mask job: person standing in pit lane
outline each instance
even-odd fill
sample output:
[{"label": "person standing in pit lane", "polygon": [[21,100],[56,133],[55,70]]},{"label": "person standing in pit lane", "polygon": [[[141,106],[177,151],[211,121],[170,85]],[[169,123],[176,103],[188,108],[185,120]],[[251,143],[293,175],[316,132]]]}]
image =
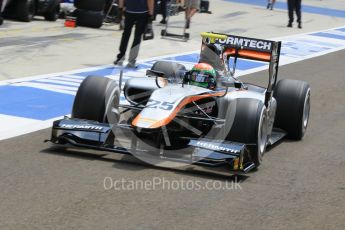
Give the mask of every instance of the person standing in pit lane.
[{"label": "person standing in pit lane", "polygon": [[158,0],[155,0],[155,13],[154,17],[155,19],[158,11],[159,9],[160,11],[162,15],[162,20],[159,22],[162,24],[166,24],[167,8],[167,1],[169,0],[160,0],[160,6],[158,10],[157,7],[158,9]]},{"label": "person standing in pit lane", "polygon": [[200,5],[200,0],[185,0],[184,3],[186,8],[185,12],[186,22],[186,28],[189,28],[190,26],[191,19],[194,15],[195,13],[199,11]]},{"label": "person standing in pit lane", "polygon": [[296,11],[298,27],[299,28],[301,29],[302,28],[301,21],[301,0],[287,0],[288,7],[288,11],[289,21],[287,27],[292,27],[292,24],[294,20],[294,11]]},{"label": "person standing in pit lane", "polygon": [[119,49],[119,52],[115,61],[114,60],[114,65],[123,65],[128,44],[132,29],[135,24],[135,31],[133,43],[130,52],[127,67],[130,68],[136,68],[136,61],[139,51],[141,40],[147,24],[152,19],[154,12],[154,0],[119,0],[119,10],[121,15],[125,14],[124,28]]},{"label": "person standing in pit lane", "polygon": [[268,0],[267,7],[267,9],[273,10],[274,5],[276,1],[277,0]]}]

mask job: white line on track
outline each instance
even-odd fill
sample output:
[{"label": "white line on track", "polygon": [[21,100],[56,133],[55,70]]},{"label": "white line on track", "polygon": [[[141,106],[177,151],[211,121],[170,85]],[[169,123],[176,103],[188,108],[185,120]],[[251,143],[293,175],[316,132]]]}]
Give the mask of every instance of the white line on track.
[{"label": "white line on track", "polygon": [[84,78],[80,79],[69,78],[65,76],[61,76],[57,77],[51,77],[47,79],[58,80],[62,80],[68,82],[81,83]]},{"label": "white line on track", "polygon": [[79,83],[64,81],[66,80],[61,79],[55,80],[50,78],[48,79],[40,79],[33,81],[36,82],[50,83],[57,84],[66,85],[70,86],[74,86],[79,87],[80,83],[79,81]]},{"label": "white line on track", "polygon": [[[11,127],[1,129],[0,134],[0,140],[2,140],[7,139],[26,134],[34,132],[40,130],[45,129],[52,126],[53,122],[55,120],[63,118],[64,117],[59,117],[43,121],[39,121],[31,119],[15,117],[13,116],[4,115],[0,114],[0,119],[2,122],[6,122],[11,124]],[[49,138],[48,136],[47,139]]]}]

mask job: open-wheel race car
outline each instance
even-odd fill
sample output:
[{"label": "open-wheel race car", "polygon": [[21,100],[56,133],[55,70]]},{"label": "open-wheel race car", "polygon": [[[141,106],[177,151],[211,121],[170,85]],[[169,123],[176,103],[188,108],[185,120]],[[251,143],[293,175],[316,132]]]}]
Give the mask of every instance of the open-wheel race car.
[{"label": "open-wheel race car", "polygon": [[[160,162],[169,162],[208,167],[212,170],[221,169],[236,173],[245,173],[260,166],[267,146],[272,146],[284,137],[297,140],[302,139],[307,129],[310,107],[310,87],[306,82],[286,79],[277,81],[281,42],[213,33],[202,33],[202,44],[199,62],[190,71],[179,63],[163,61],[158,61],[146,72],[147,76],[132,78],[125,82],[123,86],[121,73],[119,81],[104,77],[88,76],[81,84],[75,98],[71,116],[54,122],[50,141],[57,144],[88,148],[132,155],[153,164],[166,166]],[[267,87],[262,87],[240,81],[235,75],[237,59],[248,59],[270,63]],[[123,92],[127,102],[120,104],[120,94]]]}]

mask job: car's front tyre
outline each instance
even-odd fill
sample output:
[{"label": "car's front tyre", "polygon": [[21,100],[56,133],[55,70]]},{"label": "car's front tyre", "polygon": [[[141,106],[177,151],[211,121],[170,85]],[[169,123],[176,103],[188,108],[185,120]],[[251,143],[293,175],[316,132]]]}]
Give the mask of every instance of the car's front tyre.
[{"label": "car's front tyre", "polygon": [[105,123],[114,123],[118,122],[119,118],[119,112],[118,108],[120,97],[120,91],[119,87],[115,81],[105,77],[89,76],[84,79],[79,88],[76,95],[73,106],[72,111],[72,118],[91,120],[100,122]]},{"label": "car's front tyre", "polygon": [[232,141],[243,143],[248,145],[249,153],[249,158],[251,158],[247,160],[254,162],[256,169],[261,164],[263,156],[265,152],[268,139],[268,121],[267,116],[266,109],[263,103],[259,100],[248,98],[241,98],[236,100],[236,107],[232,107],[237,110],[236,111],[230,131],[226,139]]}]

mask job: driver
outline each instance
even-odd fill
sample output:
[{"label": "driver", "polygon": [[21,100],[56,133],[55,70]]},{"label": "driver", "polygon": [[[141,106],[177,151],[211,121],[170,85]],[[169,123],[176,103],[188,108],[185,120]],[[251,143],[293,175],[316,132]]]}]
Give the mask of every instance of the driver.
[{"label": "driver", "polygon": [[210,64],[204,63],[203,64],[202,62],[195,65],[194,66],[191,70],[189,74],[189,84],[213,90],[216,88],[216,79],[217,75],[216,71]]}]

